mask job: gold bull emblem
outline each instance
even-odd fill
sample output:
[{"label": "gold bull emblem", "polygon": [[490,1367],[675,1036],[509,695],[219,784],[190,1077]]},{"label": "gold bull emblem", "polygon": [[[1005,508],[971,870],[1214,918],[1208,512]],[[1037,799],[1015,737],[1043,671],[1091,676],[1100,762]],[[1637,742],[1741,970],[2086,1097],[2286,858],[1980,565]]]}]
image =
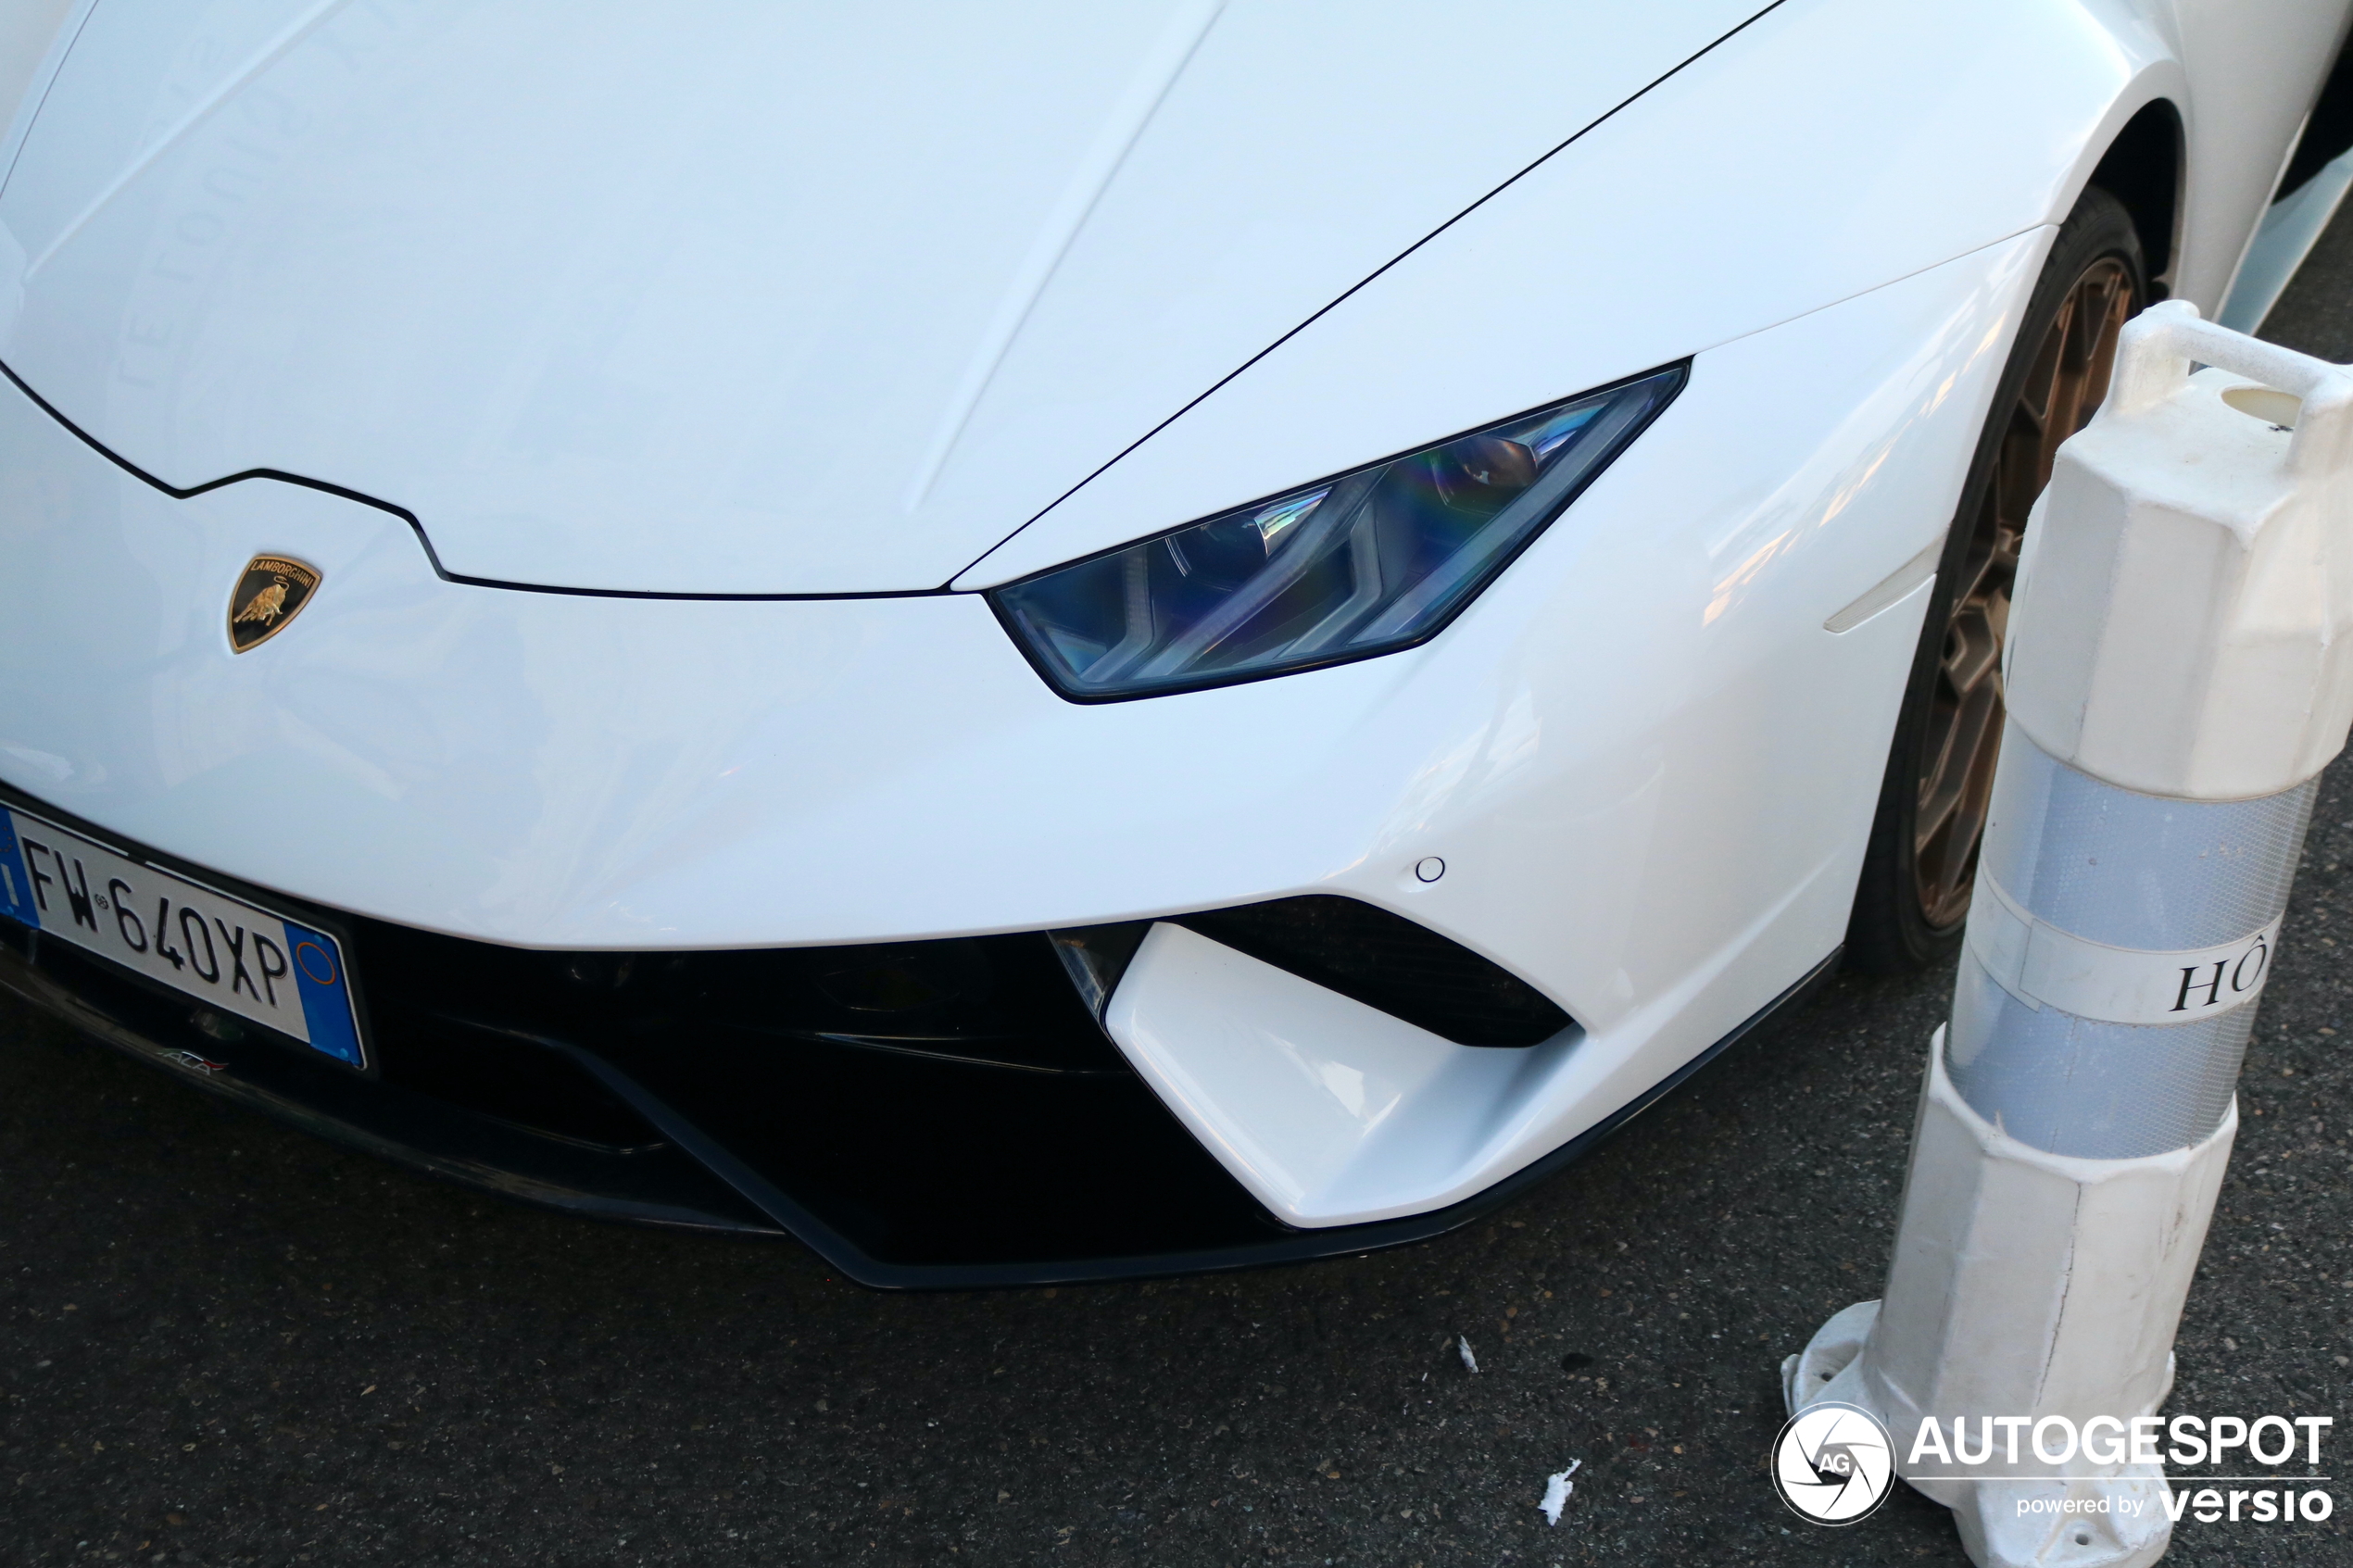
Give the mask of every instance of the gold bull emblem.
[{"label": "gold bull emblem", "polygon": [[283,630],[306,606],[322,577],[317,569],[289,558],[258,555],[246,564],[231,596],[228,631],[233,652],[245,652]]},{"label": "gold bull emblem", "polygon": [[253,596],[234,617],[234,623],[257,621],[266,624],[276,620],[283,613],[287,589],[285,582],[282,580],[272,583]]}]

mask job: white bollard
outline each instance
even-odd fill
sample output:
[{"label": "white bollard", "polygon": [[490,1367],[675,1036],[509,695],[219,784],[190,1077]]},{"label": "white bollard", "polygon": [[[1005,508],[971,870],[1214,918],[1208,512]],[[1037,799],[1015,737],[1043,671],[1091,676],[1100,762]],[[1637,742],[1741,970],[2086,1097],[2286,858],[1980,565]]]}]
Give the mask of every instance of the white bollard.
[{"label": "white bollard", "polygon": [[[2353,374],[2208,323],[2179,301],[2155,307],[2124,328],[2108,397],[2091,424],[2063,445],[2030,523],[2005,658],[2009,714],[1948,1029],[1936,1032],[1884,1299],[1841,1311],[1782,1370],[1790,1410],[1834,1399],[1872,1411],[1889,1428],[1903,1477],[1954,1511],[1966,1549],[1982,1568],[2139,1568],[2163,1555],[2171,1530],[2160,1465],[2132,1462],[2131,1422],[2154,1413],[2172,1384],[2171,1346],[2237,1125],[2233,1092],[2322,767],[2343,748],[2353,712]],[[2057,1460],[2039,1456],[2029,1436],[2046,1416],[2103,1436]],[[1940,1423],[1941,1442],[1920,1445],[1923,1419]]]}]

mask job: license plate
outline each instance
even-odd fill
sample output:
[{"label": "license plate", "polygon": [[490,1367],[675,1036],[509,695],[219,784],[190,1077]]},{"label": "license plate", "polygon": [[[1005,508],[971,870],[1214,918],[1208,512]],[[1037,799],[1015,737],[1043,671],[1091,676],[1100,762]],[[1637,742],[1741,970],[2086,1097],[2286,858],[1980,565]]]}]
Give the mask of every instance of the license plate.
[{"label": "license plate", "polygon": [[341,947],[331,935],[127,857],[70,831],[19,810],[0,808],[0,914],[138,972],[215,1009],[271,1027],[357,1069],[365,1066]]}]

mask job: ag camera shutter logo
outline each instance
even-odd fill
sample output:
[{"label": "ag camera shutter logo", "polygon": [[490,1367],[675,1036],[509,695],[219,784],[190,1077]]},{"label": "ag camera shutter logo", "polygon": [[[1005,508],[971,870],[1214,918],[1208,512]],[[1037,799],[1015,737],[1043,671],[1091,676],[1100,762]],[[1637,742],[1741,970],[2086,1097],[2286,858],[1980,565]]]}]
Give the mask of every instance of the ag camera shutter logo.
[{"label": "ag camera shutter logo", "polygon": [[1776,1488],[1786,1504],[1807,1522],[1829,1526],[1849,1525],[1869,1515],[1884,1499],[1894,1484],[1893,1442],[1887,1429],[1872,1413],[1856,1406],[1828,1400],[1809,1406],[1786,1422],[1773,1446],[1769,1461]]}]

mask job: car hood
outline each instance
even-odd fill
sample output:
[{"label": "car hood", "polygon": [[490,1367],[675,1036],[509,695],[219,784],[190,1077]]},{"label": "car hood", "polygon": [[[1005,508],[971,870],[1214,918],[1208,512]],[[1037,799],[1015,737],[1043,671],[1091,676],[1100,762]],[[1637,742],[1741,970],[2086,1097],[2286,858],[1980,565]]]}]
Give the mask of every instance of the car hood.
[{"label": "car hood", "polygon": [[[296,0],[97,0],[47,87],[0,193],[0,360],[94,441],[173,487],[267,469],[345,487],[413,511],[447,572],[502,583],[654,593],[838,594],[936,588],[1308,318],[1757,9],[1757,0],[1364,10],[1254,1],[652,7],[562,0],[383,6]],[[1430,333],[1489,332],[1528,302],[1467,300]]]}]

